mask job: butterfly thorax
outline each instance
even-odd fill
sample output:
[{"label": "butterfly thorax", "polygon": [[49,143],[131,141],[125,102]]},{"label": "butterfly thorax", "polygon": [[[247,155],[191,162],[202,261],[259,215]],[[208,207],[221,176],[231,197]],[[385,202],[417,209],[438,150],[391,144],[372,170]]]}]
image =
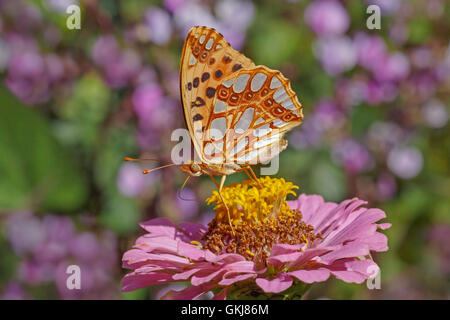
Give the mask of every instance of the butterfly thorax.
[{"label": "butterfly thorax", "polygon": [[239,164],[231,163],[218,164],[216,165],[197,163],[191,163],[181,166],[180,165],[180,170],[188,173],[192,176],[199,176],[203,174],[212,175],[227,175],[232,174],[241,170],[243,168]]}]

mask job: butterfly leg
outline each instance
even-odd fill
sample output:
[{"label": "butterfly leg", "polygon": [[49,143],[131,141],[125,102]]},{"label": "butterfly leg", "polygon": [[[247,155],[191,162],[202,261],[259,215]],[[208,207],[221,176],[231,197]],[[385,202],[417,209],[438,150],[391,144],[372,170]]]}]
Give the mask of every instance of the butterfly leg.
[{"label": "butterfly leg", "polygon": [[227,212],[229,224],[231,228],[234,237],[235,234],[233,226],[231,222],[231,218],[229,209],[222,195],[221,191],[225,182],[226,178],[226,175],[223,175],[221,179],[220,184],[218,183],[217,182],[212,175],[209,175],[213,182],[214,182],[218,189],[218,193],[225,208]]},{"label": "butterfly leg", "polygon": [[250,166],[244,168],[245,171],[249,177],[249,178],[255,182],[261,187],[261,184],[258,179],[256,175]]}]

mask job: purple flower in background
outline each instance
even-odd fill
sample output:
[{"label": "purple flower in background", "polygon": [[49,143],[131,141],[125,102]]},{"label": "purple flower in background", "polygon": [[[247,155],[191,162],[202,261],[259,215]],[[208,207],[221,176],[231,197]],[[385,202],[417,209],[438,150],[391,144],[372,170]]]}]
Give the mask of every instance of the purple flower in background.
[{"label": "purple flower in background", "polygon": [[8,88],[20,99],[25,103],[29,105],[43,103],[49,101],[52,85],[57,84],[64,76],[64,66],[60,58],[54,54],[41,55],[34,42],[13,35],[7,39],[8,50],[6,59],[8,72],[5,82]]},{"label": "purple flower in background", "polygon": [[14,251],[19,254],[23,254],[36,248],[44,241],[45,237],[44,231],[41,225],[41,222],[28,211],[21,212],[16,212],[8,218],[5,224],[6,236],[9,240]]},{"label": "purple flower in background", "polygon": [[357,53],[358,61],[359,65],[369,70],[373,70],[374,65],[378,65],[379,62],[384,60],[387,54],[386,46],[384,40],[380,37],[376,35],[370,35],[360,32],[356,34],[353,42]]},{"label": "purple flower in background", "polygon": [[107,35],[99,38],[95,43],[92,49],[92,56],[94,63],[102,69],[108,85],[113,88],[120,88],[125,86],[137,78],[141,69],[141,61],[139,55],[132,49],[121,49],[113,35]]},{"label": "purple flower in background", "polygon": [[226,25],[238,30],[245,31],[253,21],[255,10],[253,3],[249,1],[233,0],[221,0],[217,2],[215,8],[216,16]]},{"label": "purple flower in background", "polygon": [[383,201],[389,200],[390,199],[394,196],[397,191],[397,184],[395,178],[390,174],[386,172],[382,172],[378,177],[376,184],[377,192],[378,196],[378,200]]},{"label": "purple flower in background", "polygon": [[388,168],[396,175],[401,178],[406,179],[414,178],[419,174],[422,169],[423,165],[423,157],[422,153],[418,149],[414,147],[401,146],[395,148],[391,150],[388,156],[387,161]]},{"label": "purple flower in background", "polygon": [[244,45],[246,29],[251,23],[254,17],[254,5],[248,1],[233,0],[231,1],[219,1],[216,5],[216,10],[218,18],[214,17],[209,8],[198,3],[189,2],[175,12],[174,17],[175,24],[180,31],[182,38],[186,36],[190,28],[198,25],[202,25],[214,28],[219,32],[223,34],[226,40],[230,43],[232,47],[238,50]]},{"label": "purple flower in background", "polygon": [[136,88],[133,93],[132,98],[134,109],[139,118],[143,120],[143,121],[147,121],[151,118],[154,111],[157,108],[161,105],[164,97],[163,95],[163,91],[159,85],[155,83],[144,83]]},{"label": "purple flower in background", "polygon": [[396,44],[398,45],[402,45],[407,41],[408,37],[408,29],[406,25],[404,23],[400,22],[396,22],[390,27],[389,34],[390,39]]},{"label": "purple flower in background", "polygon": [[[113,276],[117,272],[116,263],[116,251],[117,245],[115,236],[111,233],[105,231],[98,234],[87,232],[78,233],[75,229],[73,222],[68,218],[54,215],[47,215],[39,219],[29,212],[16,212],[10,214],[6,220],[5,229],[6,238],[10,242],[13,249],[20,257],[20,263],[18,275],[18,279],[30,286],[36,286],[54,284],[62,298],[67,299],[97,298],[98,299],[115,297],[118,293],[114,288]],[[81,281],[81,290],[68,290],[66,285],[67,277],[66,269],[70,265],[80,266],[82,274]]]},{"label": "purple flower in background", "polygon": [[47,6],[56,11],[60,13],[65,14],[68,7],[71,5],[76,4],[74,5],[79,5],[79,1],[77,0],[47,0],[45,1],[47,5]]},{"label": "purple flower in background", "polygon": [[333,159],[344,166],[345,169],[351,173],[356,174],[362,171],[370,169],[373,165],[373,159],[370,153],[364,145],[352,139],[348,138],[334,144],[332,152]]},{"label": "purple flower in background", "polygon": [[419,101],[423,101],[424,102],[432,98],[436,91],[438,83],[437,75],[431,70],[425,69],[427,70],[422,70],[414,73],[408,80],[408,85],[411,86],[410,90],[413,91]]},{"label": "purple flower in background", "polygon": [[447,123],[449,118],[448,111],[445,105],[441,101],[435,100],[431,100],[423,106],[422,111],[423,118],[426,125],[432,128],[440,128],[444,127]]},{"label": "purple flower in background", "polygon": [[96,64],[103,67],[106,67],[111,64],[118,60],[120,54],[120,50],[117,42],[113,35],[107,35],[99,38],[97,40],[93,45],[91,54],[94,62]]},{"label": "purple flower in background", "polygon": [[171,12],[173,13],[180,9],[187,1],[185,0],[164,0],[163,2],[165,7]]},{"label": "purple flower in background", "polygon": [[9,281],[4,287],[0,296],[1,301],[2,300],[24,300],[28,298],[25,292],[19,283],[18,283],[14,281]]},{"label": "purple flower in background", "polygon": [[197,199],[196,194],[192,189],[188,188],[184,188],[180,194],[181,195],[177,195],[175,201],[183,220],[192,221],[198,211],[199,207]]},{"label": "purple flower in background", "polygon": [[335,101],[324,99],[319,101],[315,107],[313,116],[316,128],[320,131],[325,131],[337,128],[344,124],[345,116]]},{"label": "purple flower in background", "polygon": [[170,40],[172,33],[172,28],[171,19],[168,13],[164,10],[157,8],[151,8],[146,11],[145,17],[145,21],[148,29],[149,39],[154,43],[161,46],[166,44]]},{"label": "purple flower in background", "polygon": [[187,2],[184,6],[180,7],[174,14],[174,19],[176,26],[180,29],[181,35],[183,38],[187,35],[189,30],[194,26],[201,25],[207,26],[215,28],[221,32],[223,31],[219,23],[207,7],[193,2]]},{"label": "purple flower in background", "polygon": [[376,79],[380,81],[400,81],[404,79],[408,76],[410,70],[410,66],[408,58],[403,54],[399,52],[395,52],[386,57],[384,60],[378,61],[373,62],[374,66],[372,71]]},{"label": "purple flower in background", "polygon": [[367,5],[376,5],[380,7],[382,13],[384,14],[391,15],[396,13],[399,9],[401,4],[401,0],[366,0]]},{"label": "purple flower in background", "polygon": [[352,68],[355,66],[357,57],[355,49],[351,40],[347,37],[332,37],[330,38],[319,38],[316,44],[315,51],[316,55],[321,62],[323,67],[330,75],[335,76]]},{"label": "purple flower in background", "polygon": [[421,68],[426,68],[431,67],[431,66],[433,62],[433,56],[432,52],[429,48],[425,47],[420,47],[418,48],[413,50],[411,54],[411,61],[416,67]]},{"label": "purple flower in background", "polygon": [[150,184],[155,182],[156,178],[158,177],[158,173],[146,176],[142,172],[141,167],[134,163],[127,162],[122,165],[117,176],[117,185],[120,192],[124,195],[128,197],[135,197],[141,195]]},{"label": "purple flower in background", "polygon": [[337,129],[342,126],[345,120],[345,116],[334,101],[323,99],[314,107],[314,112],[307,117],[302,125],[301,129],[294,131],[290,136],[290,141],[294,147],[294,148],[301,149],[318,145],[322,140],[322,136],[329,130]]},{"label": "purple flower in background", "polygon": [[312,28],[314,32],[320,36],[336,35],[340,35],[346,32],[350,23],[350,19],[347,12],[340,2],[333,0],[320,0],[311,2],[306,9],[304,15],[307,24]]},{"label": "purple flower in background", "polygon": [[371,80],[366,83],[366,87],[364,100],[371,105],[377,105],[381,103],[393,101],[397,96],[398,92],[397,87],[395,84],[388,82],[380,82]]},{"label": "purple flower in background", "polygon": [[336,82],[336,91],[337,97],[342,105],[347,108],[358,105],[362,101],[365,99],[367,85],[365,81],[361,79],[349,80],[343,78]]},{"label": "purple flower in background", "polygon": [[354,38],[354,44],[357,54],[358,60],[358,64],[372,72],[377,80],[382,81],[398,81],[402,80],[408,76],[410,70],[410,66],[408,58],[400,52],[396,52],[391,54],[388,53],[384,40],[380,37],[375,35],[369,35],[360,31]]},{"label": "purple flower in background", "polygon": [[367,136],[368,144],[373,148],[382,152],[386,153],[399,143],[405,138],[405,134],[402,129],[399,125],[393,122],[385,122],[377,121],[372,124],[369,128]]}]

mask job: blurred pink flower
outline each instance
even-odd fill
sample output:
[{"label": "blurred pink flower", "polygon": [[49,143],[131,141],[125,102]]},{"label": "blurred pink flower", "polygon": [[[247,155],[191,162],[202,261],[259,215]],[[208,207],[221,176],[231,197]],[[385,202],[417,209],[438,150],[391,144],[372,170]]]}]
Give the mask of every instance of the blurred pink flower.
[{"label": "blurred pink flower", "polygon": [[348,37],[325,37],[323,38],[319,38],[316,44],[315,51],[316,55],[321,62],[323,67],[329,75],[335,76],[354,67],[357,61],[356,51],[352,42]]},{"label": "blurred pink flower", "polygon": [[317,1],[313,1],[306,9],[304,15],[307,24],[312,28],[314,32],[320,36],[331,35],[339,35],[345,33],[349,27],[350,21],[348,13],[339,1],[331,0],[321,0]]},{"label": "blurred pink flower", "polygon": [[395,174],[399,177],[404,179],[408,179],[416,177],[422,169],[424,160],[421,151],[415,147],[403,146],[398,146],[390,151],[388,155],[387,162],[388,168]]},{"label": "blurred pink flower", "polygon": [[165,218],[157,218],[140,224],[148,233],[137,239],[134,248],[126,252],[123,257],[123,267],[133,270],[122,279],[122,291],[130,291],[151,285],[180,281],[190,281],[191,285],[180,291],[170,291],[162,298],[167,299],[193,299],[211,290],[218,290],[213,299],[225,299],[231,287],[235,284],[253,286],[266,293],[279,293],[300,282],[307,283],[322,282],[332,276],[349,283],[361,283],[372,275],[378,266],[368,257],[371,251],[384,251],[388,249],[386,236],[376,230],[389,228],[390,224],[386,223],[376,224],[377,220],[387,217],[381,209],[369,209],[362,207],[367,203],[355,198],[339,203],[325,202],[321,196],[302,194],[297,200],[288,202],[291,209],[297,209],[302,213],[304,222],[314,228],[314,232],[320,232],[322,236],[309,243],[298,245],[279,243],[273,245],[263,267],[240,254],[223,252],[215,254],[208,249],[203,249],[202,235],[208,230],[204,225],[193,223],[182,223],[177,226]]},{"label": "blurred pink flower", "polygon": [[164,97],[163,95],[163,91],[159,85],[152,83],[144,83],[136,88],[132,96],[132,100],[136,114],[138,115],[139,119],[143,121],[147,121],[151,118],[154,111],[157,108],[161,105]]},{"label": "blurred pink flower", "polygon": [[[85,231],[78,233],[73,222],[70,218],[48,214],[41,218],[36,217],[30,212],[14,212],[9,215],[5,225],[5,234],[13,249],[20,259],[17,277],[19,282],[34,287],[55,285],[61,298],[66,299],[96,298],[97,299],[117,297],[117,292],[114,288],[113,278],[117,271],[116,261],[117,239],[113,233],[105,230],[97,234]],[[70,265],[80,266],[82,274],[81,280],[82,284],[81,290],[69,290],[66,285],[67,277],[66,269]]]},{"label": "blurred pink flower", "polygon": [[345,169],[354,174],[370,169],[374,165],[374,160],[371,154],[367,148],[362,144],[354,139],[346,138],[341,141],[337,142],[333,147],[332,155],[335,160],[343,165]]},{"label": "blurred pink flower", "polygon": [[157,8],[151,8],[146,11],[145,17],[145,21],[148,29],[149,39],[150,40],[157,45],[161,46],[166,44],[170,40],[172,33],[172,25],[170,16],[167,11]]}]

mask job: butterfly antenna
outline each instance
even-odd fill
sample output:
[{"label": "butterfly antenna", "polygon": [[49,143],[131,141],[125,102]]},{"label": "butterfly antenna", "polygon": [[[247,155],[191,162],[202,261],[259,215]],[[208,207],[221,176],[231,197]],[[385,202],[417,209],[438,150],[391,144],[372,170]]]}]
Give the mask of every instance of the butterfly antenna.
[{"label": "butterfly antenna", "polygon": [[153,158],[138,158],[124,157],[124,161],[128,161],[130,162],[135,161],[133,162],[146,161],[150,161],[154,160],[156,161],[159,159]]},{"label": "butterfly antenna", "polygon": [[191,176],[189,174],[183,183],[181,187],[177,192],[177,195],[179,199],[186,201],[197,201],[194,199],[187,199],[182,197],[181,194],[181,193]]},{"label": "butterfly antenna", "polygon": [[[153,158],[138,158],[124,157],[124,161],[136,162],[145,161],[150,161],[154,160],[156,161],[159,159]],[[151,169],[143,170],[143,174],[147,174],[154,171],[164,168],[172,166],[176,166],[181,164],[167,164],[169,165],[165,165],[155,168]]]},{"label": "butterfly antenna", "polygon": [[181,164],[166,164],[168,165],[164,165],[156,168],[144,170],[142,172],[143,174],[147,174],[155,171],[161,169],[168,167],[174,166],[178,166]]}]

